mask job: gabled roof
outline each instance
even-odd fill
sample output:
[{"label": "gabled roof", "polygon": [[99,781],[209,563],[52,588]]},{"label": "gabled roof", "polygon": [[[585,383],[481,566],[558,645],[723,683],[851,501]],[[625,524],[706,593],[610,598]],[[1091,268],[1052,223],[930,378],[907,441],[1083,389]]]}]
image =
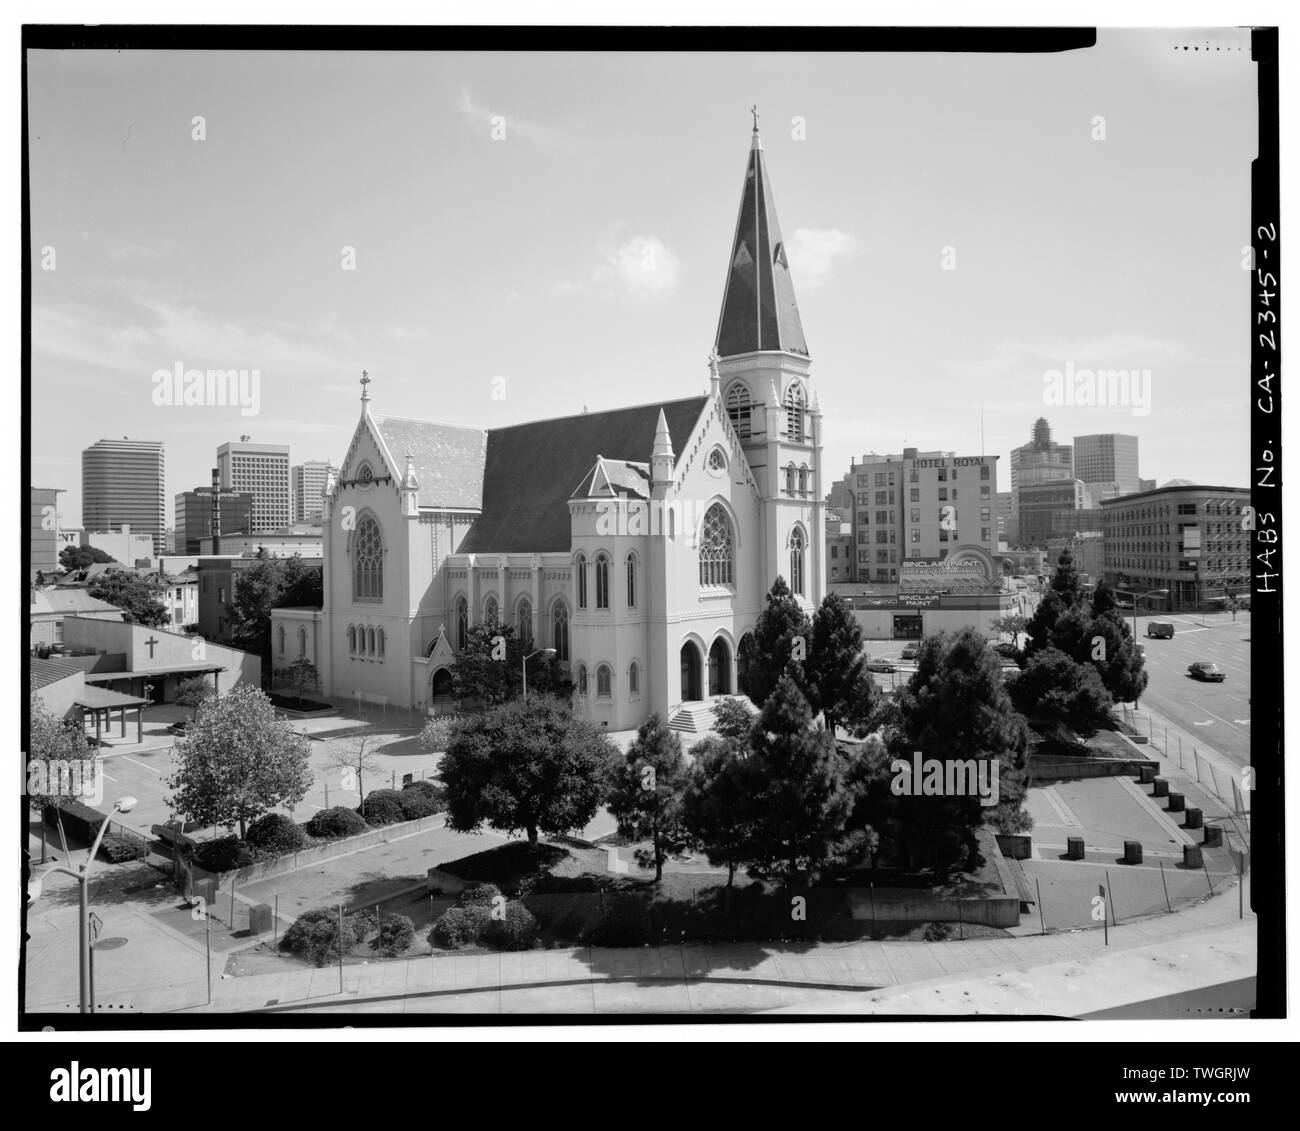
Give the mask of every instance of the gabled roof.
[{"label": "gabled roof", "polygon": [[481,512],[458,549],[460,553],[569,552],[572,544],[568,499],[593,475],[598,459],[603,465],[648,463],[661,408],[675,444],[685,445],[709,399],[699,396],[681,400],[518,425],[488,431]]},{"label": "gabled roof", "polygon": [[122,612],[119,608],[99,599],[93,597],[84,589],[69,588],[37,591],[30,608],[31,613],[46,612],[69,614],[99,612]]},{"label": "gabled roof", "polygon": [[370,418],[392,457],[391,474],[400,482],[404,474],[406,457],[410,453],[419,483],[418,506],[476,510],[481,506],[487,433],[480,429],[392,417],[371,416]]},{"label": "gabled roof", "polygon": [[755,126],[751,147],[715,346],[718,356],[725,357],[757,351],[784,351],[805,356],[809,355],[789,273],[787,250],[781,234],[761,142]]},{"label": "gabled roof", "polygon": [[75,665],[55,660],[37,658],[33,657],[30,661],[30,669],[32,686],[38,689],[68,678],[72,678],[83,674],[83,669]]},{"label": "gabled roof", "polygon": [[649,498],[651,473],[649,464],[600,458],[573,494],[571,498]]}]

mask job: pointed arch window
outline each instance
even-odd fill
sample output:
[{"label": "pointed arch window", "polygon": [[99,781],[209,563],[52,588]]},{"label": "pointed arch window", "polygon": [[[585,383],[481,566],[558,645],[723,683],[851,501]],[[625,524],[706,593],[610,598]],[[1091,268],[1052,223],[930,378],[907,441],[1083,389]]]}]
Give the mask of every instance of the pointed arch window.
[{"label": "pointed arch window", "polygon": [[569,617],[566,604],[561,600],[555,603],[552,614],[552,645],[556,651],[556,658],[560,661],[565,662],[569,661]]},{"label": "pointed arch window", "polygon": [[792,593],[803,596],[804,592],[805,570],[805,541],[803,533],[799,527],[795,527],[792,531],[790,537],[790,585]]},{"label": "pointed arch window", "polygon": [[582,609],[587,608],[587,583],[586,568],[587,564],[585,555],[579,554],[575,561],[577,608]]},{"label": "pointed arch window", "polygon": [[385,633],[382,627],[377,630],[376,636],[377,650],[378,657],[382,658],[385,654]]},{"label": "pointed arch window", "polygon": [[585,664],[579,664],[577,676],[577,689],[579,696],[586,697],[588,693],[588,687],[587,670]]},{"label": "pointed arch window", "polygon": [[751,417],[752,405],[747,385],[738,381],[727,390],[725,401],[726,412],[740,440],[745,441],[749,439],[751,434]]},{"label": "pointed arch window", "polygon": [[804,421],[805,399],[802,387],[796,382],[790,386],[785,399],[786,421],[786,432],[789,440],[796,443],[804,443],[805,436]]},{"label": "pointed arch window", "polygon": [[637,564],[637,558],[635,553],[628,553],[626,560],[626,585],[627,589],[626,596],[628,608],[636,608]]},{"label": "pointed arch window", "polygon": [[809,470],[806,464],[799,467],[798,474],[798,490],[801,495],[806,495],[808,492],[809,474]]},{"label": "pointed arch window", "polygon": [[383,541],[378,524],[371,515],[365,515],[357,527],[354,537],[353,560],[354,599],[379,600],[383,599]]},{"label": "pointed arch window", "polygon": [[286,650],[286,634],[284,626],[282,624],[278,629],[278,651],[280,655],[284,655]]},{"label": "pointed arch window", "polygon": [[705,586],[730,585],[734,583],[734,534],[729,517],[720,503],[714,503],[706,512],[701,532],[699,556],[700,572],[700,585]]},{"label": "pointed arch window", "polygon": [[796,489],[796,468],[792,461],[787,467],[785,476],[787,493],[793,495]]},{"label": "pointed arch window", "polygon": [[463,596],[457,599],[455,607],[456,629],[456,646],[458,650],[464,650],[468,641],[468,608],[467,599]]},{"label": "pointed arch window", "polygon": [[638,661],[632,661],[629,667],[628,678],[628,687],[629,697],[635,698],[640,695],[639,682],[640,671]]},{"label": "pointed arch window", "polygon": [[499,606],[497,600],[494,596],[489,596],[486,600],[484,606],[484,623],[487,625],[497,625],[499,616]]},{"label": "pointed arch window", "polygon": [[376,650],[375,628],[371,627],[366,630],[367,640],[367,655],[374,655]]},{"label": "pointed arch window", "polygon": [[595,557],[595,578],[596,608],[606,610],[610,608],[609,575],[610,561],[608,555],[602,552]]},{"label": "pointed arch window", "polygon": [[355,654],[357,650],[357,634],[355,626],[348,626],[348,648],[350,654]]},{"label": "pointed arch window", "polygon": [[612,672],[608,664],[601,664],[596,670],[596,692],[598,698],[610,698],[612,694]]},{"label": "pointed arch window", "polygon": [[298,655],[301,657],[306,657],[307,633],[305,626],[300,626],[298,630]]},{"label": "pointed arch window", "polygon": [[519,599],[516,614],[516,636],[526,649],[531,651],[533,640],[532,611],[531,603],[527,597]]}]

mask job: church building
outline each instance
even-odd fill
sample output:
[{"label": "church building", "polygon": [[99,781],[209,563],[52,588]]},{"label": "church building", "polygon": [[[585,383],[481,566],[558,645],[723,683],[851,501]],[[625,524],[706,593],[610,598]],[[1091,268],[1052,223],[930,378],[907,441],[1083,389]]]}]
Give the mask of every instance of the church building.
[{"label": "church building", "polygon": [[706,729],[714,696],[745,693],[739,664],[772,581],[780,574],[810,614],[824,596],[823,422],[758,129],[754,127],[706,395],[484,430],[374,414],[363,374],[360,418],[337,475],[331,474],[324,493],[324,608],[275,610],[272,664],[280,669],[302,654],[317,664],[324,694],[430,713],[451,709],[451,668],[472,624],[509,623],[534,650],[554,649],[577,688],[575,707],[609,730],[633,729],[656,710],[680,730]]}]

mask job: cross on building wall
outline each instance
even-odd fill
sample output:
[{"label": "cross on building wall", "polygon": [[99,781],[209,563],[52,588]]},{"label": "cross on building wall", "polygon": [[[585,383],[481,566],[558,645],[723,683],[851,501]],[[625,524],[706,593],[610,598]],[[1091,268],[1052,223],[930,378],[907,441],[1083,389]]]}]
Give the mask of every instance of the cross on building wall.
[{"label": "cross on building wall", "polygon": [[154,659],[154,647],[160,642],[152,636],[144,642],[149,648],[149,658]]}]

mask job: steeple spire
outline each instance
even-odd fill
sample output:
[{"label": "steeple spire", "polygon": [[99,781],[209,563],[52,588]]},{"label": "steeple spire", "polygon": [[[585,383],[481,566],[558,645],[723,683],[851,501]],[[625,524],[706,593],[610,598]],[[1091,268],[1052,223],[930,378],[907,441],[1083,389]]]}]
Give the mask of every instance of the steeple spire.
[{"label": "steeple spire", "polygon": [[751,108],[754,122],[750,151],[715,347],[723,358],[757,351],[783,351],[806,357],[808,352],[798,311],[759,132],[757,109]]}]

